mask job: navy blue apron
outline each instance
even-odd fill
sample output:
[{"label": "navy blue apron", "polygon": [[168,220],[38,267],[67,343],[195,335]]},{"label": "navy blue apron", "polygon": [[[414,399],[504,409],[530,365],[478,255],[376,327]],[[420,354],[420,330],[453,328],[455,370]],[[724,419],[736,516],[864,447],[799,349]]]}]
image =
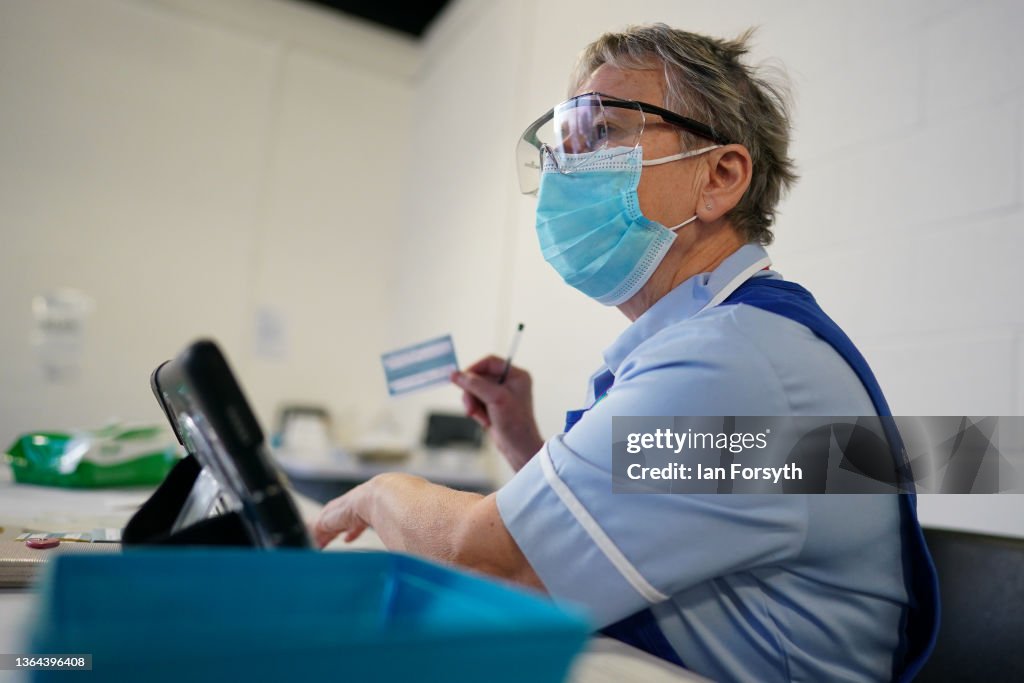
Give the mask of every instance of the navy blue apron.
[{"label": "navy blue apron", "polygon": [[[937,574],[917,517],[914,489],[902,442],[893,421],[883,419],[892,415],[879,385],[866,361],[843,331],[822,310],[808,291],[795,283],[769,278],[754,278],[746,281],[719,305],[745,304],[782,316],[807,327],[839,353],[859,377],[883,423],[899,471],[903,476],[900,484],[910,493],[900,494],[900,506],[904,580],[908,597],[908,609],[904,611],[899,644],[893,664],[893,680],[909,681],[918,673],[933,649],[938,631],[940,609]],[[661,630],[651,610],[645,609],[602,630],[603,634],[617,639],[681,666],[684,664]],[[615,379],[607,370],[594,380],[596,399],[603,398]],[[567,412],[565,430],[569,431],[582,417],[586,409]]]}]

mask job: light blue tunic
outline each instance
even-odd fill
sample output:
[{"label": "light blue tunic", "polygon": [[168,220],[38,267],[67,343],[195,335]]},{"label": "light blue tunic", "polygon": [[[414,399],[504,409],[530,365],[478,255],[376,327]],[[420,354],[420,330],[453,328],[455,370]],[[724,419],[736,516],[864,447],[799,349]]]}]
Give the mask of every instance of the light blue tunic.
[{"label": "light blue tunic", "polygon": [[[606,398],[594,404],[569,433],[555,436],[496,496],[503,521],[553,598],[586,605],[599,628],[651,607],[664,634],[687,667],[718,681],[865,681],[890,679],[907,594],[903,581],[897,496],[879,495],[661,495],[611,493],[612,416],[721,415],[875,415],[875,411],[865,387],[842,357],[804,326],[777,315],[743,304],[701,309],[736,276],[766,255],[761,246],[745,245],[711,273],[698,275],[678,286],[632,323],[604,353],[605,366],[616,378]],[[769,270],[755,277],[780,277]]]}]

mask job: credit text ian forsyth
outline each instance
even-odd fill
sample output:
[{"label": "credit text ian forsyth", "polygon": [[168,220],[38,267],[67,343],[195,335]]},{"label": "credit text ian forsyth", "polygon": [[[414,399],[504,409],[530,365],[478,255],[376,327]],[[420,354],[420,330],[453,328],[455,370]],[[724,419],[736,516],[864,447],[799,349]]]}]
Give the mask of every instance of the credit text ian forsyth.
[{"label": "credit text ian forsyth", "polygon": [[[708,450],[713,449],[734,454],[767,448],[770,429],[758,433],[722,432],[696,432],[691,429],[681,432],[666,428],[645,432],[632,432],[627,435],[626,451],[630,454],[640,454],[645,449],[656,449],[660,451],[671,451],[677,455],[689,450]],[[638,463],[630,464],[626,469],[627,478],[634,480],[756,480],[776,482],[786,480],[803,480],[803,471],[792,462],[780,467],[753,467],[731,462],[728,466],[710,466],[699,463],[689,465],[678,462],[671,462],[658,467],[651,467]]]}]

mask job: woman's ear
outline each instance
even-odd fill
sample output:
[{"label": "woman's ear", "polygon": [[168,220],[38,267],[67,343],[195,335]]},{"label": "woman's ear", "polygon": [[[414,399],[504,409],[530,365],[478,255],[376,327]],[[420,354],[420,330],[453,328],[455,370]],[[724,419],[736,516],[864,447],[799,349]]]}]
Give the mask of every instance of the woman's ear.
[{"label": "woman's ear", "polygon": [[716,221],[735,208],[750,185],[752,170],[752,162],[749,151],[741,144],[729,144],[708,153],[708,173],[706,181],[700,192],[700,202],[696,210],[701,220],[706,223]]}]

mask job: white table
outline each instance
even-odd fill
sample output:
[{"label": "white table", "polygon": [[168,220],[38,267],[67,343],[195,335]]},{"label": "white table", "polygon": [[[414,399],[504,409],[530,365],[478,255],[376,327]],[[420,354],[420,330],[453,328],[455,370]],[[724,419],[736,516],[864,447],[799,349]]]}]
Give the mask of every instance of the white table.
[{"label": "white table", "polygon": [[[17,485],[11,481],[9,468],[0,459],[0,525],[29,527],[50,530],[83,530],[99,527],[121,527],[129,516],[150,494],[150,490],[73,490]],[[617,641],[605,638],[596,638],[575,662],[570,678],[573,683],[670,683],[702,681],[706,680]],[[22,651],[25,626],[36,607],[36,594],[31,590],[0,589],[0,653],[13,654]],[[338,539],[328,547],[329,551],[359,548],[383,549],[381,542],[372,532],[367,532],[353,544],[345,544]],[[314,519],[320,508],[318,504],[301,496],[295,496],[301,513],[307,519]],[[12,672],[0,671],[0,682],[23,680]]]}]

